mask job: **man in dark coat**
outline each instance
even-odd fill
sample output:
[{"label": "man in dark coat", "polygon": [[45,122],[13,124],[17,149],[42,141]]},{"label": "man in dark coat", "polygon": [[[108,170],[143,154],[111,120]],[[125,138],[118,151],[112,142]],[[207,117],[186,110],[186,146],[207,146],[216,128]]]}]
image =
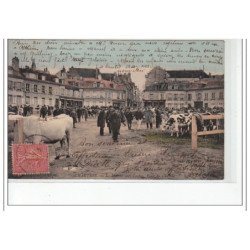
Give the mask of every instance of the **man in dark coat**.
[{"label": "man in dark coat", "polygon": [[109,130],[109,134],[111,134],[111,130],[110,119],[111,111],[111,107],[109,107],[106,114],[106,120],[107,126]]},{"label": "man in dark coat", "polygon": [[144,116],[143,113],[139,107],[138,109],[135,113],[135,118],[137,122],[137,130],[139,130],[141,125],[142,120]]},{"label": "man in dark coat", "polygon": [[43,105],[40,111],[40,117],[41,117],[46,120],[47,120],[48,109],[47,109],[46,105]]},{"label": "man in dark coat", "polygon": [[102,109],[99,114],[98,117],[97,122],[97,126],[100,127],[100,135],[102,136],[104,135],[104,131],[106,116],[105,111],[106,110]]},{"label": "man in dark coat", "polygon": [[54,117],[59,115],[60,113],[59,107],[57,105],[54,111],[53,110],[53,115]]},{"label": "man in dark coat", "polygon": [[76,112],[77,112],[77,116],[79,124],[81,121],[82,111],[83,110],[79,107]]},{"label": "man in dark coat", "polygon": [[110,124],[112,133],[112,137],[114,142],[118,142],[118,137],[120,129],[121,123],[121,115],[119,111],[120,110],[111,110],[110,119]]},{"label": "man in dark coat", "polygon": [[86,122],[88,118],[88,109],[86,107],[84,110],[84,116]]},{"label": "man in dark coat", "polygon": [[125,116],[127,121],[128,129],[131,130],[132,126],[133,115],[131,111],[130,112],[130,108],[128,108],[125,113]]},{"label": "man in dark coat", "polygon": [[[29,108],[26,104],[23,109],[23,114],[25,117],[28,116],[28,110]],[[44,106],[45,106],[45,105],[44,104]],[[41,115],[40,116],[41,118]],[[44,118],[44,117],[43,116],[43,118]]]},{"label": "man in dark coat", "polygon": [[149,108],[147,108],[144,113],[146,124],[148,129],[150,127],[151,130],[153,127],[153,118],[154,116],[152,110]]},{"label": "man in dark coat", "polygon": [[77,115],[75,109],[72,109],[70,113],[70,115],[73,119],[73,128],[76,128],[75,124],[77,123]]},{"label": "man in dark coat", "polygon": [[162,122],[161,111],[160,113],[159,109],[155,109],[156,119],[156,128],[159,128]]}]

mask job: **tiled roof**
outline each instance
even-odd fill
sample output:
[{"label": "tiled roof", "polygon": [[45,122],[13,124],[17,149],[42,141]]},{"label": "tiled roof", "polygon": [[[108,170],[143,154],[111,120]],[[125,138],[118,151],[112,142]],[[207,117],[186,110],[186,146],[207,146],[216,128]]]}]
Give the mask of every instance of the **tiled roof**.
[{"label": "tiled roof", "polygon": [[166,70],[166,72],[169,76],[171,78],[208,78],[209,76],[202,70]]},{"label": "tiled roof", "polygon": [[115,74],[109,73],[101,73],[102,79],[104,80],[113,81],[114,80]]},{"label": "tiled roof", "polygon": [[99,73],[99,69],[85,68],[77,68],[71,67],[68,72],[69,75],[72,76],[80,76],[86,78],[84,77],[91,78],[96,78]]}]

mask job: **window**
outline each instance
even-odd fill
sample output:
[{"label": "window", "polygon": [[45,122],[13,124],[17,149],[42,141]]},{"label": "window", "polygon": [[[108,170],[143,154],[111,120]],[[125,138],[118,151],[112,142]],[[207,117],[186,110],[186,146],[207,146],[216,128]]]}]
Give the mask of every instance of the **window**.
[{"label": "window", "polygon": [[26,84],[26,92],[30,92],[30,84]]},{"label": "window", "polygon": [[45,105],[45,98],[42,98],[42,105]]},{"label": "window", "polygon": [[202,100],[202,94],[201,93],[197,93],[197,100],[200,101]]},{"label": "window", "polygon": [[30,97],[28,96],[26,96],[25,101],[25,102],[28,106],[30,103]]},{"label": "window", "polygon": [[16,104],[17,100],[17,96],[14,95],[13,97],[13,101],[12,99],[13,104]]},{"label": "window", "polygon": [[175,100],[179,99],[176,97],[179,95],[175,94],[174,95],[174,100]]},{"label": "window", "polygon": [[52,106],[52,99],[50,97],[49,101],[49,105]]},{"label": "window", "polygon": [[12,95],[8,95],[8,104],[12,104],[13,96]]},{"label": "window", "polygon": [[164,98],[164,94],[162,92],[161,94],[161,100],[165,99]]},{"label": "window", "polygon": [[215,100],[215,93],[212,93],[212,98],[210,99]]},{"label": "window", "polygon": [[22,102],[21,96],[17,96],[17,105],[21,105],[21,100]]},{"label": "window", "polygon": [[37,85],[34,85],[34,92],[37,92]]},{"label": "window", "polygon": [[45,93],[45,86],[42,86],[42,93]]},{"label": "window", "polygon": [[224,94],[225,93],[221,92],[219,94],[219,99],[222,99],[220,100],[224,99]]},{"label": "window", "polygon": [[8,84],[8,89],[12,89],[13,87],[13,81],[9,81]]},{"label": "window", "polygon": [[49,87],[49,94],[52,94],[52,87]]},{"label": "window", "polygon": [[36,97],[34,97],[34,105],[36,105],[37,107],[38,103],[38,98]]},{"label": "window", "polygon": [[192,99],[192,94],[188,94],[188,101],[191,101]]},{"label": "window", "polygon": [[22,89],[22,83],[21,82],[17,82],[16,85],[16,90],[21,91]]},{"label": "window", "polygon": [[205,97],[204,100],[208,100],[208,93],[205,93]]}]

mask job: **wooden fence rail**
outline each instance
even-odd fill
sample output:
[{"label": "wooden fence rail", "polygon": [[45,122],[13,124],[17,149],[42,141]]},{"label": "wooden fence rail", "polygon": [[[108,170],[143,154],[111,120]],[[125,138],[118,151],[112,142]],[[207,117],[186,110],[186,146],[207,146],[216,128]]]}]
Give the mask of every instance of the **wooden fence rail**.
[{"label": "wooden fence rail", "polygon": [[23,121],[21,118],[20,120],[12,121],[8,121],[8,126],[12,128],[13,130],[13,136],[14,138],[13,143],[16,144],[20,144],[24,143],[23,125]]},{"label": "wooden fence rail", "polygon": [[205,135],[222,134],[224,133],[224,130],[218,129],[218,120],[223,119],[224,119],[224,115],[201,115],[201,118],[204,120],[216,120],[216,124],[217,128],[216,130],[206,131],[197,131],[197,119],[195,115],[193,115],[192,118],[192,149],[197,150],[197,146],[198,136]]}]

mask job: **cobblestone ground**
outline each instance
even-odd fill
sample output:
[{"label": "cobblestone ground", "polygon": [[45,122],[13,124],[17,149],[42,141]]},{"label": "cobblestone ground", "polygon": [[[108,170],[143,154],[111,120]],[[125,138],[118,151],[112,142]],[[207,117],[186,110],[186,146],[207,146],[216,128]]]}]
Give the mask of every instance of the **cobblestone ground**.
[{"label": "cobblestone ground", "polygon": [[[191,150],[191,139],[189,144],[164,143],[156,141],[151,141],[147,139],[148,133],[157,132],[161,138],[166,136],[159,131],[146,129],[144,123],[139,131],[133,129],[129,131],[127,127],[122,125],[118,143],[113,143],[111,136],[108,132],[108,128],[105,127],[105,136],[99,136],[99,129],[96,125],[96,118],[91,118],[86,122],[76,123],[76,127],[73,131],[71,141],[71,158],[66,158],[63,154],[64,151],[59,149],[59,143],[54,145],[49,145],[50,159],[50,174],[39,176],[27,176],[24,178],[45,178],[49,179],[53,178],[62,179],[134,179],[152,179],[156,180],[161,179],[205,179],[223,179],[224,173],[224,151],[223,147],[218,149],[206,148],[200,148],[196,151]],[[62,155],[59,160],[55,160],[55,155],[59,153]],[[137,126],[134,123],[132,128]]]}]

